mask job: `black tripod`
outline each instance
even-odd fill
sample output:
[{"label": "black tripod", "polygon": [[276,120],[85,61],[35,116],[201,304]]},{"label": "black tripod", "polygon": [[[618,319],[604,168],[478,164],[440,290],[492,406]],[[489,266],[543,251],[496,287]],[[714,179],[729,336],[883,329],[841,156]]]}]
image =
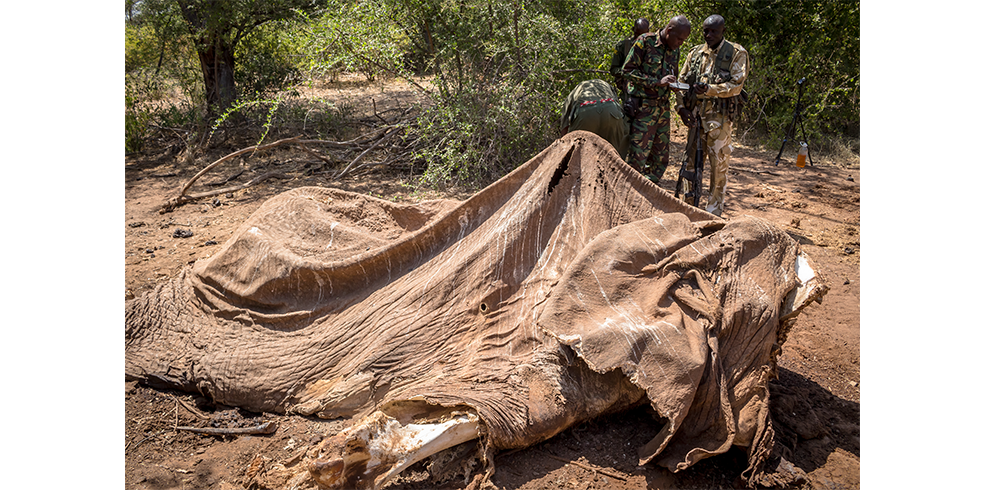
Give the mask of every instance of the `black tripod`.
[{"label": "black tripod", "polygon": [[803,121],[801,115],[801,103],[805,78],[799,79],[796,83],[798,86],[798,93],[797,100],[794,111],[794,116],[787,128],[784,139],[775,160],[775,166],[779,165],[781,156],[784,148],[788,140],[795,135],[796,124],[799,123],[800,130],[805,142],[807,142],[807,154],[811,165],[813,167],[812,156],[810,155],[808,141],[806,141],[806,133],[803,125]]}]

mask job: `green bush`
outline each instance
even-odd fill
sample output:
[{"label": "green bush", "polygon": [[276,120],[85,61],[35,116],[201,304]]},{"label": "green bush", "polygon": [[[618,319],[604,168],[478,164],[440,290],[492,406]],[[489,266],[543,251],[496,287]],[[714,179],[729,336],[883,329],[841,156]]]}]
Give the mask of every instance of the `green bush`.
[{"label": "green bush", "polygon": [[[228,126],[233,113],[261,127],[264,135],[274,127],[327,134],[345,129],[346,109],[315,101],[301,101],[291,89],[301,82],[333,77],[341,71],[360,72],[366,77],[426,75],[432,88],[417,121],[405,128],[404,141],[414,141],[414,158],[425,168],[421,183],[482,186],[532,157],[559,136],[559,110],[564,97],[578,82],[595,77],[611,81],[607,71],[615,43],[629,35],[635,18],[646,17],[656,32],[675,14],[687,14],[695,28],[683,51],[702,42],[700,26],[704,18],[718,12],[728,20],[726,37],[748,48],[753,66],[746,86],[751,98],[737,126],[739,142],[778,147],[794,112],[797,79],[807,77],[803,116],[811,148],[820,152],[859,149],[860,90],[859,1],[791,0],[503,0],[446,2],[442,0],[328,0],[321,14],[298,13],[296,20],[271,22],[254,29],[236,44],[238,101],[217,123]],[[202,124],[203,87],[198,59],[176,11],[165,8],[170,3],[156,0],[160,14],[148,23],[128,22],[126,52],[126,144],[129,152],[164,124],[181,124],[194,135],[217,124]]]},{"label": "green bush", "polygon": [[393,12],[386,5],[375,1],[355,2],[336,0],[330,2],[324,14],[318,17],[303,17],[306,22],[294,38],[298,56],[297,64],[313,79],[324,78],[334,79],[339,72],[354,72],[363,74],[369,81],[373,81],[380,72],[388,71],[390,75],[404,74],[403,57],[410,47],[405,34],[387,19]]},{"label": "green bush", "polygon": [[414,11],[406,10],[408,38],[428,41],[412,45],[418,50],[411,58],[426,60],[425,69],[434,75],[433,103],[410,130],[412,136],[427,142],[415,155],[426,167],[420,183],[427,185],[451,184],[481,186],[513,169],[544,149],[559,135],[560,106],[569,91],[581,80],[608,76],[591,71],[606,69],[617,34],[611,30],[609,5],[582,0],[572,0],[546,4],[530,4],[521,2],[463,3],[452,6],[425,3]]},{"label": "green bush", "polygon": [[160,34],[157,26],[151,23],[134,23],[126,23],[125,54],[125,148],[128,153],[144,150],[149,140],[156,138],[168,141],[178,138],[186,141],[197,135],[202,126],[202,83],[196,55],[189,39],[169,37]]},{"label": "green bush", "polygon": [[156,36],[152,27],[148,25],[125,24],[125,72],[129,73],[135,70],[143,68],[149,68],[156,65],[161,51],[160,47],[161,41]]},{"label": "green bush", "polygon": [[137,107],[137,101],[134,95],[130,95],[129,90],[125,95],[125,149],[126,153],[140,152],[143,149],[145,137],[147,130],[147,122],[149,118],[147,113],[139,110]]},{"label": "green bush", "polygon": [[289,89],[301,81],[301,72],[292,59],[292,44],[288,36],[290,29],[288,22],[271,22],[260,26],[253,30],[236,45],[236,60],[235,77],[238,93],[248,98],[253,96],[268,97],[280,91]]}]

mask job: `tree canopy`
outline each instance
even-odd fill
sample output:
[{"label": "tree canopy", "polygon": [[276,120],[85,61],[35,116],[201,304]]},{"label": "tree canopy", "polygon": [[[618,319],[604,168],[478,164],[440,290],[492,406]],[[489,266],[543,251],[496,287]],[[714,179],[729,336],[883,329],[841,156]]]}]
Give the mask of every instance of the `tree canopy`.
[{"label": "tree canopy", "polygon": [[236,98],[235,70],[236,66],[236,47],[247,36],[266,23],[294,18],[301,12],[310,13],[317,11],[326,4],[321,0],[141,0],[127,2],[127,19],[146,20],[165,38],[180,36],[182,26],[190,37],[198,57],[204,83],[206,103],[222,109],[228,108]]},{"label": "tree canopy", "polygon": [[[196,119],[178,117],[210,106],[223,111],[266,101],[270,112],[293,85],[334,76],[340,70],[362,72],[369,80],[376,76],[429,77],[432,89],[418,88],[430,99],[404,135],[416,141],[414,155],[427,169],[424,180],[433,183],[493,179],[528,159],[559,135],[559,110],[564,97],[578,82],[591,78],[606,78],[615,43],[630,35],[634,19],[645,16],[656,31],[673,16],[683,12],[697,27],[712,13],[726,17],[726,38],[742,44],[750,53],[752,69],[746,88],[751,95],[735,135],[742,142],[776,146],[793,115],[797,80],[806,77],[805,112],[811,147],[820,150],[846,140],[859,152],[860,86],[860,0],[485,0],[144,0],[126,3],[127,33],[128,149],[148,118],[165,117],[172,123]],[[180,86],[190,103],[183,108],[141,112],[151,93],[163,94],[163,79]],[[703,42],[696,27],[682,50]],[[195,81],[187,75],[192,57],[199,73]],[[216,121],[215,111],[204,116]]]}]

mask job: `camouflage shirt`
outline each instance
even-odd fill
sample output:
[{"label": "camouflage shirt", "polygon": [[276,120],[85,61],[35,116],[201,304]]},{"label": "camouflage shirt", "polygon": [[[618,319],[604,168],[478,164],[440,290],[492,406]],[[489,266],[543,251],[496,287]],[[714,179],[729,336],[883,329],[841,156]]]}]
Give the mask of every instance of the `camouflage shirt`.
[{"label": "camouflage shirt", "polygon": [[660,40],[660,33],[646,33],[637,38],[623,66],[623,74],[629,82],[628,95],[634,97],[668,99],[671,92],[670,87],[657,87],[658,82],[666,75],[677,75],[679,62],[679,49],[670,51]]},{"label": "camouflage shirt", "polygon": [[568,127],[571,123],[577,108],[584,103],[591,103],[614,102],[616,95],[611,86],[603,80],[597,79],[582,82],[570,93],[566,99],[562,110],[561,129]]}]

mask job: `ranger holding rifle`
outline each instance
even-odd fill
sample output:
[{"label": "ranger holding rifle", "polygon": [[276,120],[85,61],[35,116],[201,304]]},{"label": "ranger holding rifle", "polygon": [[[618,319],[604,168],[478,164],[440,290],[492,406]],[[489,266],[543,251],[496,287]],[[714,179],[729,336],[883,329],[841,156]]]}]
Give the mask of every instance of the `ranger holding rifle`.
[{"label": "ranger holding rifle", "polygon": [[[706,210],[720,217],[723,211],[729,161],[733,148],[731,144],[733,124],[747,96],[742,88],[749,72],[748,53],[741,45],[724,40],[725,19],[716,13],[705,20],[702,27],[705,43],[692,49],[688,55],[680,72],[679,80],[690,87],[685,94],[678,93],[676,109],[684,123],[691,127],[691,134],[698,133],[695,145],[688,141],[687,160],[696,163],[697,149],[710,161],[710,193]],[[701,186],[700,181],[687,177],[686,193],[693,195],[694,191],[688,188]],[[687,101],[689,96],[693,103],[688,107]],[[696,173],[693,164],[689,172]]]},{"label": "ranger holding rifle", "polygon": [[702,125],[701,111],[695,111],[698,91],[705,94],[708,86],[700,81],[691,85],[679,83],[670,86],[679,90],[685,90],[683,98],[683,107],[690,116],[689,120],[685,119],[689,129],[684,161],[681,167],[676,185],[674,197],[678,198],[684,192],[684,201],[698,208],[700,200],[705,157],[706,139],[703,131],[698,130]]}]

